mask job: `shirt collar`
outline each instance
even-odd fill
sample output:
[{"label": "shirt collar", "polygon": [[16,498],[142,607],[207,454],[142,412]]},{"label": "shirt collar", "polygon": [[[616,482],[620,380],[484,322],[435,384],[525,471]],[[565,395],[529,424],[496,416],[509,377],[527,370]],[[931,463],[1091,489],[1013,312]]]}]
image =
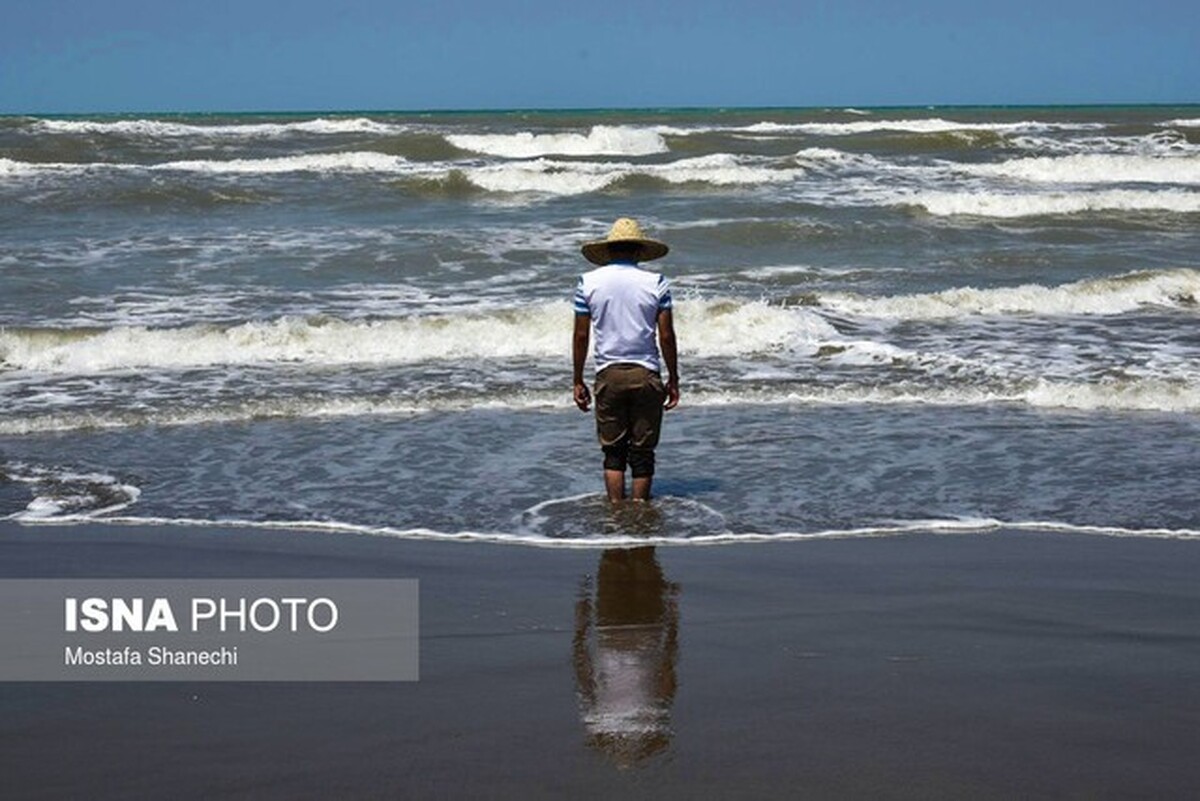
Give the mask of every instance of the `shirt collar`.
[{"label": "shirt collar", "polygon": [[637,263],[631,259],[615,259],[611,261],[610,260],[609,264],[615,266],[621,266],[638,267]]}]

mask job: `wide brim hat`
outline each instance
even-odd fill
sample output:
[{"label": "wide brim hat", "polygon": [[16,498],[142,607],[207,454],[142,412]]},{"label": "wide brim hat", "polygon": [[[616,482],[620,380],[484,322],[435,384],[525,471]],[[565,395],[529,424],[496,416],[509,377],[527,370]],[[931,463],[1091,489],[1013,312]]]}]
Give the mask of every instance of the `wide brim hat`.
[{"label": "wide brim hat", "polygon": [[631,218],[621,218],[615,221],[605,239],[586,243],[581,247],[584,257],[591,263],[602,266],[612,262],[611,246],[618,243],[634,244],[639,248],[633,258],[637,262],[649,261],[663,257],[669,252],[669,248],[665,243],[646,237],[638,223]]}]

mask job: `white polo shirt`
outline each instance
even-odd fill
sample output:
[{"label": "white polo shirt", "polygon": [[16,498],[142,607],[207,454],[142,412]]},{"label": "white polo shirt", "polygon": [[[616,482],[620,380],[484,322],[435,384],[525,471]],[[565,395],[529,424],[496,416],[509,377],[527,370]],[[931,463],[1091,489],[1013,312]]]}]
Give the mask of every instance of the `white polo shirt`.
[{"label": "white polo shirt", "polygon": [[615,363],[634,363],[660,373],[660,359],[656,335],[658,311],[672,309],[672,300],[668,281],[663,275],[641,269],[634,262],[615,262],[583,274],[576,288],[574,304],[576,314],[590,316],[595,339],[593,354],[597,373]]}]

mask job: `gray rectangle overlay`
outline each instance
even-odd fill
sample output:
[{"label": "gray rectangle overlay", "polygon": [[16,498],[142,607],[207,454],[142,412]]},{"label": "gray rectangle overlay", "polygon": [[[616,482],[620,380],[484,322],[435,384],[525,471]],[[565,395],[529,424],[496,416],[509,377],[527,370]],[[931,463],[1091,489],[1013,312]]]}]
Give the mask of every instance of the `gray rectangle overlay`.
[{"label": "gray rectangle overlay", "polygon": [[419,582],[413,579],[0,579],[0,681],[416,681],[419,676]]}]

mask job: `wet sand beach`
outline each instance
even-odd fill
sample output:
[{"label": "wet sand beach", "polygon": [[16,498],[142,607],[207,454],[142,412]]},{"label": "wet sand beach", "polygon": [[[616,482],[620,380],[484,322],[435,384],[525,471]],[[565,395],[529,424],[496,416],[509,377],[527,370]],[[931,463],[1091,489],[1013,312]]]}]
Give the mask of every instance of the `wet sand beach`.
[{"label": "wet sand beach", "polygon": [[421,587],[421,679],[416,683],[313,684],[253,683],[0,684],[0,769],[6,798],[608,798],[1184,798],[1200,783],[1200,765],[1191,753],[1200,713],[1200,548],[1192,541],[1018,531],[612,551],[437,542],[309,532],[87,524],[62,527],[0,523],[0,574],[4,577],[416,577]]}]

